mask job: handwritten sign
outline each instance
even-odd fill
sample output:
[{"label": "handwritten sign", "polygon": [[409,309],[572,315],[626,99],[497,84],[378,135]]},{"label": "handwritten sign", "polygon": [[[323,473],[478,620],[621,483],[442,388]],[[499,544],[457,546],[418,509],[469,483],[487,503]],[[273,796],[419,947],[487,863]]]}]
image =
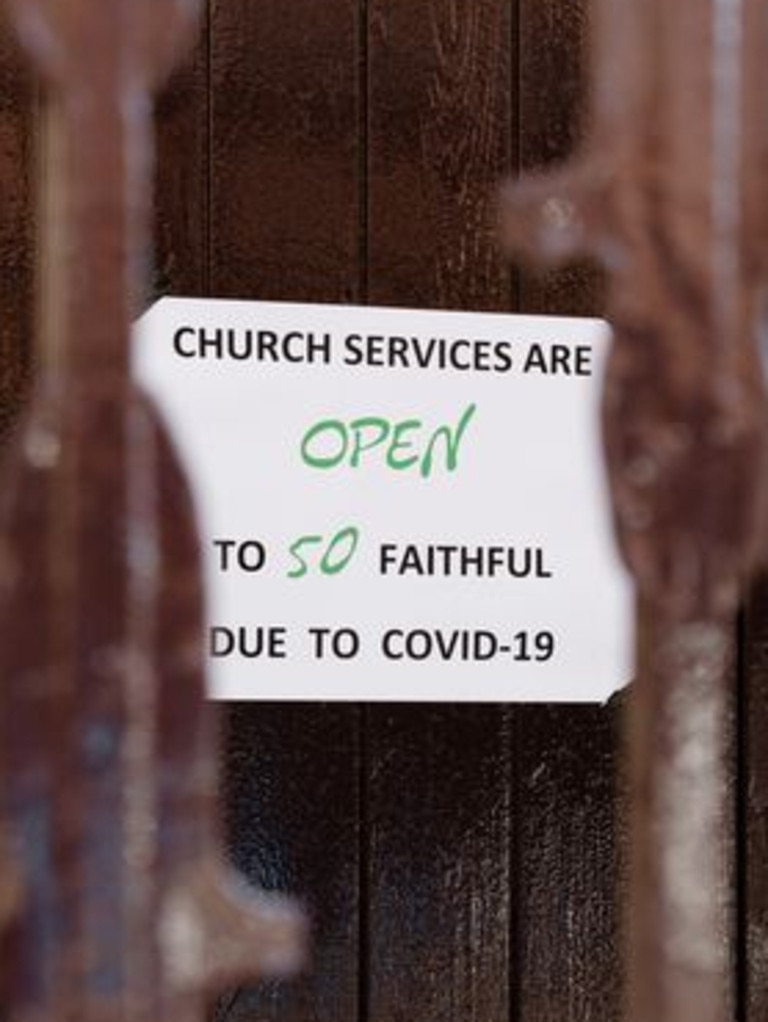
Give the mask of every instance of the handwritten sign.
[{"label": "handwritten sign", "polygon": [[598,421],[599,380],[609,338],[606,324],[593,320],[166,298],[138,323],[135,350],[135,373],[161,406],[191,475],[203,536],[209,619],[207,642],[211,696],[235,700],[602,701],[630,680],[630,594],[612,548],[602,473]]}]

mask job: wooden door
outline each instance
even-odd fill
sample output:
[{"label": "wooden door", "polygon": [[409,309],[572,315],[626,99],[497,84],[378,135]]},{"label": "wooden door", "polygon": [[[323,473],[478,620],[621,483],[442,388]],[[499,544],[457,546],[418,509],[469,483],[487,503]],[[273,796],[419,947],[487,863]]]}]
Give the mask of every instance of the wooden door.
[{"label": "wooden door", "polygon": [[[503,175],[562,159],[574,148],[581,128],[587,0],[210,0],[203,38],[158,106],[159,140],[155,293],[579,315],[601,313],[600,281],[588,267],[535,278],[511,269],[499,255],[493,231],[495,187]],[[306,1022],[612,1022],[620,1017],[619,901],[621,892],[620,696],[606,706],[231,705],[225,708],[228,825],[233,859],[258,884],[299,894],[314,919],[314,968],[300,981],[231,992],[216,1008],[220,1020]],[[761,732],[768,713],[768,592],[761,586],[744,618],[733,757],[732,876],[734,1018],[761,1020],[766,999],[764,931],[768,921],[768,886],[763,879],[768,772]],[[34,219],[31,199],[38,101],[6,39],[0,48],[0,423],[6,429],[22,402],[32,365]]]}]

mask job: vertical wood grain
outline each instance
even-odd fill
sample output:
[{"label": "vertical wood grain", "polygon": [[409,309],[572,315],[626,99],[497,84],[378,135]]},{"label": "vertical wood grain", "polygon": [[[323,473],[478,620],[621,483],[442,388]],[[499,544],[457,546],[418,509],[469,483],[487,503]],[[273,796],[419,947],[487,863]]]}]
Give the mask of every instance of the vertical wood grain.
[{"label": "vertical wood grain", "polygon": [[303,978],[245,989],[221,1000],[218,1016],[234,1022],[324,1022],[343,1022],[357,1018],[358,992],[358,874],[359,814],[357,710],[342,704],[258,705],[244,703],[228,705],[224,764],[227,781],[227,825],[234,862],[251,881],[268,890],[288,891],[301,902],[310,919],[312,947],[310,969]]},{"label": "vertical wood grain", "polygon": [[[589,1],[583,0],[563,3],[558,0],[520,0],[520,60],[519,81],[520,169],[529,174],[546,166],[559,163],[575,152],[587,127],[586,95],[588,73],[585,68],[589,44]],[[566,267],[550,273],[523,274],[520,295],[523,311],[534,314],[596,315],[603,311],[602,281],[595,269],[584,264]]]},{"label": "vertical wood grain", "polygon": [[[397,1022],[418,1018],[427,1022],[507,1022],[511,1008],[509,994],[511,902],[516,882],[509,874],[511,776],[507,711],[499,706],[373,706],[368,709],[367,879],[367,1017],[378,1022]],[[512,107],[509,92],[512,46],[511,5],[505,0],[406,3],[399,0],[371,0],[369,7],[368,297],[372,304],[502,310],[509,306],[510,272],[499,255],[493,236],[496,184],[512,158]]]},{"label": "vertical wood grain", "polygon": [[515,882],[518,894],[519,1018],[525,1022],[585,1022],[592,1019],[610,1022],[621,1020],[621,988],[623,961],[619,915],[619,854],[616,798],[621,739],[618,719],[622,698],[603,708],[588,706],[532,706],[521,708],[517,714],[519,787],[517,796],[519,828]]},{"label": "vertical wood grain", "polygon": [[[33,145],[35,102],[30,78],[23,69],[22,60],[11,41],[8,26],[0,19],[0,455],[4,454],[4,448],[10,432],[17,419],[28,391],[33,368],[34,302],[33,262],[34,250],[33,182],[34,178]],[[0,966],[0,1022],[8,1020],[9,986],[5,970]],[[11,963],[13,943],[8,930],[0,936],[0,962]]]},{"label": "vertical wood grain", "polygon": [[0,25],[0,444],[17,418],[29,388],[35,358],[34,345],[34,283],[35,215],[33,209],[33,196],[36,165],[35,156],[35,125],[36,103],[35,90],[4,21]]},{"label": "vertical wood grain", "polygon": [[765,738],[768,727],[768,575],[765,570],[750,592],[744,617],[740,713],[740,740],[738,761],[741,776],[737,817],[740,861],[738,884],[740,939],[738,944],[741,1022],[762,1022],[768,1012],[768,842],[768,743]]},{"label": "vertical wood grain", "polygon": [[212,0],[212,119],[211,242],[214,268],[213,287],[216,296],[329,302],[354,300],[358,287],[359,193],[358,19],[356,0],[296,0],[255,4],[249,0]]},{"label": "vertical wood grain", "polygon": [[369,805],[366,823],[369,926],[365,967],[368,987],[367,1017],[378,1022],[506,1022],[510,1016],[510,909],[518,881],[509,874],[510,761],[505,712],[498,707],[384,706],[369,709]]},{"label": "vertical wood grain", "polygon": [[[289,3],[210,0],[210,176],[209,286],[211,296],[298,301],[348,301],[358,296],[360,277],[359,25],[355,0],[293,0]],[[227,708],[227,804],[232,855],[253,881],[297,894],[307,906],[314,923],[312,966],[299,980],[239,991],[219,1004],[219,1015],[238,1022],[350,1022],[357,1018],[359,997],[359,712],[355,706],[237,704]]]},{"label": "vertical wood grain", "polygon": [[[583,1022],[598,1018],[603,1022],[618,1022],[621,1016],[622,955],[620,913],[620,854],[616,773],[620,760],[622,695],[606,706],[530,706],[518,710],[519,827],[518,857],[519,1018],[525,1022]],[[528,173],[566,158],[575,151],[584,128],[588,0],[565,4],[555,0],[520,0],[519,149],[521,170]],[[522,273],[519,311],[552,315],[601,315],[600,281],[592,267],[573,266],[545,274]]]},{"label": "vertical wood grain", "polygon": [[513,4],[506,0],[425,0],[416,4],[395,0],[370,0],[369,131],[369,269],[371,302],[409,306],[498,310],[507,308],[510,272],[499,255],[495,237],[496,186],[513,159],[512,123],[514,113],[509,90]]},{"label": "vertical wood grain", "polygon": [[160,95],[156,105],[156,151],[154,241],[154,262],[151,299],[167,295],[194,297],[204,295],[208,289],[208,222],[210,213],[208,199],[209,173],[209,73],[208,58],[209,40],[207,19],[204,19],[198,43]]}]

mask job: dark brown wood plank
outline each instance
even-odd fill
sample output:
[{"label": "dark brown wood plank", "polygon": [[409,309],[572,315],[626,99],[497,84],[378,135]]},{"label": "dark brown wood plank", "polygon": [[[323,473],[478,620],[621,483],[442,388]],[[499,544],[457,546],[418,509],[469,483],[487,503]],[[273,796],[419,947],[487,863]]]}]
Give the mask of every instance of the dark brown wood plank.
[{"label": "dark brown wood plank", "polygon": [[495,236],[497,183],[513,162],[512,107],[509,87],[512,32],[510,3],[505,0],[461,0],[448,4],[435,0],[411,3],[400,0],[370,0],[369,265],[370,299],[373,303],[451,308],[500,310],[507,307],[510,275],[499,255]]},{"label": "dark brown wood plank", "polygon": [[[360,277],[359,27],[356,0],[297,0],[288,4],[212,0],[210,10],[211,136],[209,287],[213,296],[304,301],[345,301],[358,296]],[[359,1014],[359,713],[355,706],[241,704],[228,709],[227,801],[232,855],[252,880],[300,895],[314,922],[311,971],[299,980],[241,991],[219,1005],[219,1015],[239,1022],[273,1019],[289,1022],[352,1022]]]},{"label": "dark brown wood plank", "polygon": [[[576,152],[583,134],[588,128],[585,96],[588,73],[585,66],[589,46],[588,1],[580,0],[564,4],[558,0],[519,0],[520,15],[519,140],[520,170],[529,173],[560,163]],[[603,304],[601,275],[585,263],[549,272],[527,273],[522,276],[520,294],[522,311],[534,314],[596,315],[600,313]]]},{"label": "dark brown wood plank", "polygon": [[[33,87],[5,22],[0,19],[0,454],[4,454],[4,448],[11,429],[17,420],[30,384],[34,363],[33,340],[34,332],[33,291],[34,220],[32,187],[34,178],[33,161],[36,105]],[[0,969],[0,1021],[8,1020],[9,978],[5,969]],[[0,961],[12,962],[12,942],[10,930],[0,934]]]},{"label": "dark brown wood plank", "polygon": [[618,699],[605,708],[589,706],[533,706],[521,708],[517,715],[519,788],[516,887],[519,897],[517,933],[519,1018],[525,1022],[543,1022],[555,1019],[573,1022],[597,1018],[604,1022],[621,1019],[622,956],[618,884],[620,847],[615,799],[621,744]]},{"label": "dark brown wood plank", "polygon": [[[379,1022],[410,1020],[505,1022],[509,1017],[510,919],[509,828],[510,761],[507,711],[499,706],[371,706],[368,711],[367,876],[367,1016]],[[504,0],[459,0],[455,3],[370,0],[369,17],[368,298],[372,304],[498,310],[508,307],[511,274],[498,253],[494,236],[497,183],[511,162],[513,140],[510,82],[512,41],[511,6]]]},{"label": "dark brown wood plank", "polygon": [[233,861],[251,881],[268,890],[287,891],[301,900],[313,926],[310,974],[302,978],[236,991],[219,1003],[219,1018],[237,1022],[310,1022],[341,1022],[357,1018],[358,884],[358,849],[359,845],[357,711],[349,706],[314,704],[290,705],[229,704],[226,711],[225,756],[227,823]]},{"label": "dark brown wood plank", "polygon": [[205,294],[208,288],[208,184],[209,130],[208,55],[209,41],[207,21],[204,20],[197,44],[158,98],[155,118],[157,131],[155,189],[155,251],[152,299],[167,295],[196,296]]},{"label": "dark brown wood plank", "polygon": [[738,948],[742,1019],[746,1022],[762,1022],[768,1012],[768,870],[768,742],[764,739],[768,728],[768,575],[764,570],[748,597],[742,637],[742,667],[740,708],[740,744],[739,748],[740,786],[738,811],[740,868],[738,889],[740,936]]},{"label": "dark brown wood plank", "polygon": [[0,443],[17,417],[29,388],[35,357],[33,345],[34,333],[34,251],[35,223],[34,204],[36,113],[36,93],[24,62],[13,43],[7,25],[2,21],[0,30]]},{"label": "dark brown wood plank", "polygon": [[[517,842],[519,1017],[527,1022],[544,1022],[556,1017],[564,1022],[582,1022],[595,1017],[607,1022],[621,1018],[622,959],[619,885],[621,846],[618,837],[617,773],[622,752],[620,716],[623,698],[616,698],[607,706],[526,706],[517,712],[520,835]],[[575,153],[585,124],[585,57],[588,33],[586,0],[563,4],[555,0],[520,0],[519,154],[521,168],[526,174],[564,160]],[[549,273],[521,273],[520,312],[554,315],[599,315],[602,311],[600,279],[592,267],[572,266]]]},{"label": "dark brown wood plank", "polygon": [[329,302],[354,299],[357,292],[359,184],[358,28],[356,0],[301,0],[254,4],[248,0],[213,1],[212,13],[212,141],[215,172],[211,181],[211,241],[215,270],[212,282],[216,296]]},{"label": "dark brown wood plank", "polygon": [[[519,1018],[525,1022],[548,1022],[552,1017],[567,1022],[583,1022],[598,1017],[604,1022],[620,1022],[623,962],[621,908],[624,849],[619,823],[626,810],[619,800],[619,773],[623,768],[623,719],[626,700],[624,692],[604,706],[523,706],[515,711],[518,787],[516,814],[519,829],[514,872],[518,897],[516,940],[518,973],[514,980],[518,992]],[[579,284],[582,270],[569,280],[559,277],[551,282],[562,300],[546,305],[548,314],[574,314],[584,300]],[[570,287],[578,289],[570,302]]]},{"label": "dark brown wood plank", "polygon": [[507,1022],[509,1011],[510,900],[516,882],[509,874],[510,765],[506,715],[499,707],[385,706],[369,709],[369,805],[366,826],[368,841],[369,931],[367,941],[368,1017],[379,1022],[409,1022],[414,1018],[444,1022]]}]

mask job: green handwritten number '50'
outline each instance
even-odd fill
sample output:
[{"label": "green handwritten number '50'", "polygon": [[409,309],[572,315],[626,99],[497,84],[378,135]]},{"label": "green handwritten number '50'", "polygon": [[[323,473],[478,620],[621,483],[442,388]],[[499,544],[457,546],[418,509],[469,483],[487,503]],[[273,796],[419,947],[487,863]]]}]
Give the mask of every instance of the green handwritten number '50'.
[{"label": "green handwritten number '50'", "polygon": [[307,575],[313,562],[323,575],[337,575],[348,566],[357,549],[360,537],[358,528],[350,526],[341,530],[327,543],[323,535],[309,535],[301,537],[290,547],[290,554],[296,562],[296,566],[288,572],[288,578],[300,578]]}]

